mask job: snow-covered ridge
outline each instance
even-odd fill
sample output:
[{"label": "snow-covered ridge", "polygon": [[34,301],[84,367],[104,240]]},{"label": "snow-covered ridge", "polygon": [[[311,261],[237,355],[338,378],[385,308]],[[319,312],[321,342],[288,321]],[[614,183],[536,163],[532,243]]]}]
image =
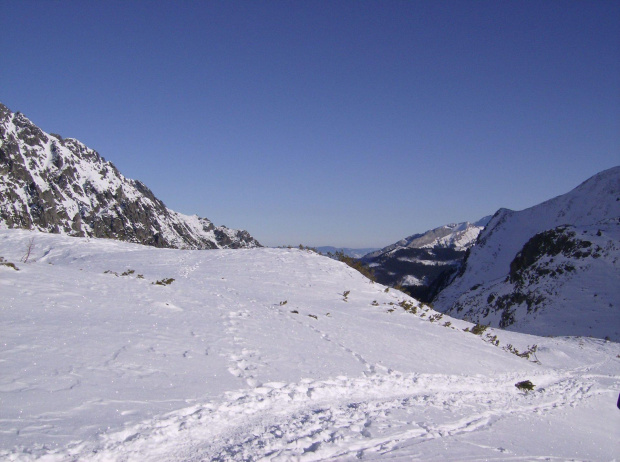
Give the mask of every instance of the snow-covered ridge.
[{"label": "snow-covered ridge", "polygon": [[404,248],[421,248],[448,247],[458,251],[465,250],[473,245],[480,231],[484,228],[484,224],[478,224],[484,221],[480,220],[477,224],[466,222],[448,224],[425,232],[425,233],[412,235],[386,247],[366,255],[365,258],[374,258],[394,252]]},{"label": "snow-covered ridge", "polygon": [[[590,335],[620,339],[620,197],[620,166],[598,173],[568,193],[519,212],[501,209],[495,214],[478,239],[477,245],[472,248],[462,273],[440,293],[434,303],[442,311],[481,322],[539,334],[570,335]],[[524,283],[518,284],[512,273],[524,252],[529,254],[527,268],[521,269]],[[567,252],[574,245],[585,245],[589,251]]]},{"label": "snow-covered ridge", "polygon": [[14,113],[0,103],[0,214],[0,227],[35,229],[47,232],[84,236],[112,238],[160,247],[193,248],[228,248],[255,247],[261,245],[246,232],[215,226],[205,218],[184,215],[169,209],[141,182],[124,177],[113,164],[77,140],[47,133],[35,125],[21,113]]},{"label": "snow-covered ridge", "polygon": [[[10,461],[85,461],[320,460],[611,460],[616,456],[619,413],[615,406],[620,385],[620,345],[595,339],[544,338],[490,329],[483,336],[470,333],[473,324],[441,315],[398,291],[373,283],[343,263],[299,249],[187,250],[161,249],[106,239],[90,239],[20,230],[0,230],[0,255],[18,268],[0,264],[0,369],[0,459]],[[505,351],[509,344],[522,351],[536,343],[538,364]],[[528,379],[536,386],[532,392],[522,392],[514,385]],[[33,242],[28,264],[19,261]]]},{"label": "snow-covered ridge", "polygon": [[457,270],[468,249],[473,246],[479,234],[490,217],[486,217],[473,224],[468,222],[448,224],[428,231],[424,233],[410,236],[382,249],[365,255],[362,260],[373,269],[379,282],[392,285],[398,285],[408,290],[416,297],[424,301],[430,301],[436,293],[449,279]]}]

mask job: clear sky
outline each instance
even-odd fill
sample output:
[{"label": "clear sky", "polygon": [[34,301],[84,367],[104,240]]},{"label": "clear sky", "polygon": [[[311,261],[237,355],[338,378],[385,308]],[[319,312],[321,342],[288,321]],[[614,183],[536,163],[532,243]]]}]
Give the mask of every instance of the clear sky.
[{"label": "clear sky", "polygon": [[141,180],[172,209],[209,218],[217,225],[246,229],[264,245],[329,245],[355,247],[382,247],[412,234],[452,222],[474,221],[503,207],[519,210],[564,193],[601,170],[620,164],[620,2],[616,1],[249,1],[0,1],[0,101],[14,111],[21,111],[45,131],[77,138],[115,164],[125,176]]}]

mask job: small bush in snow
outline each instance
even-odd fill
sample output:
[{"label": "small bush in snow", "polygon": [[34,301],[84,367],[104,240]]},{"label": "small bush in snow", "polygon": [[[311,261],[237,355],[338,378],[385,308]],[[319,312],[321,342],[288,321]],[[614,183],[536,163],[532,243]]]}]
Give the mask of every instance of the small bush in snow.
[{"label": "small bush in snow", "polygon": [[534,357],[534,362],[540,364],[540,361],[536,358],[537,345],[528,346],[528,349],[522,352],[521,352],[510,344],[503,348],[504,350],[512,353],[518,356],[526,359],[530,359],[530,355]]},{"label": "small bush in snow", "polygon": [[[313,247],[305,246],[303,244],[299,244],[298,248],[300,249],[298,250],[304,250],[308,252],[313,253],[320,254],[320,253],[317,249]],[[291,248],[290,245],[289,248]]]},{"label": "small bush in snow", "polygon": [[443,316],[442,312],[437,314],[432,315],[429,317],[429,321],[431,322],[440,321]]},{"label": "small bush in snow", "polygon": [[373,282],[375,282],[375,276],[373,271],[359,260],[345,255],[342,251],[338,251],[334,253],[328,252],[327,257],[335,259],[346,264],[350,267],[356,270],[369,279]]},{"label": "small bush in snow", "polygon": [[29,240],[29,242],[26,248],[25,253],[21,260],[23,263],[27,263],[29,261],[31,254],[34,249],[35,245],[35,241],[34,237]]},{"label": "small bush in snow", "polygon": [[528,392],[526,391],[531,391],[533,390],[535,386],[531,381],[527,380],[526,381],[522,381],[515,384],[515,387],[519,389]]},{"label": "small bush in snow", "polygon": [[160,285],[164,286],[165,285],[169,285],[176,280],[173,278],[167,278],[165,279],[159,280],[152,284],[156,285]]},{"label": "small bush in snow", "polygon": [[135,274],[135,270],[131,269],[126,270],[125,272],[121,273],[121,276],[128,276],[133,274],[134,272]]},{"label": "small bush in snow", "polygon": [[472,334],[478,335],[482,335],[489,326],[487,325],[477,324],[469,330]]},{"label": "small bush in snow", "polygon": [[417,312],[417,307],[413,305],[414,304],[403,299],[398,305],[406,311],[416,314]]},{"label": "small bush in snow", "polygon": [[0,257],[0,265],[6,266],[12,268],[17,271],[19,271],[19,270],[14,263],[6,261],[3,257]]},{"label": "small bush in snow", "polygon": [[285,301],[280,301],[279,304],[281,306],[283,306],[287,304],[287,300],[283,300]]}]

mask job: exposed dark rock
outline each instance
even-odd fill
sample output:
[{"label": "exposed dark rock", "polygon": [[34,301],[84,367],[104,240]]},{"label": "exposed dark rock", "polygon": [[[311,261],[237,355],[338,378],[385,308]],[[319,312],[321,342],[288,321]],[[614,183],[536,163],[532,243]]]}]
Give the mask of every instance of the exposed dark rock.
[{"label": "exposed dark rock", "polygon": [[567,226],[561,226],[554,229],[535,234],[524,246],[510,264],[509,281],[522,286],[525,282],[525,277],[527,272],[543,276],[548,275],[555,276],[558,271],[571,271],[572,266],[559,267],[553,270],[540,267],[534,268],[534,265],[544,257],[553,257],[561,255],[578,259],[593,255],[600,256],[601,249],[597,246],[593,246],[592,242],[576,238],[576,233]]}]

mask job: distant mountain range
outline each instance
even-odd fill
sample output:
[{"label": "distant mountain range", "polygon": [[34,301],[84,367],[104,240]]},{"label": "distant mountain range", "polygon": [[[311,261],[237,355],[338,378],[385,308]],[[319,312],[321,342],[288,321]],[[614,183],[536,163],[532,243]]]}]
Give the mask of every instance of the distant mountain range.
[{"label": "distant mountain range", "polygon": [[20,113],[14,113],[0,103],[0,227],[34,229],[47,232],[83,236],[111,238],[159,247],[198,249],[221,248],[244,248],[261,246],[247,231],[218,227],[205,218],[184,215],[169,209],[141,182],[124,177],[113,164],[77,140],[45,132]]},{"label": "distant mountain range", "polygon": [[600,337],[620,341],[620,167],[615,167],[595,175],[570,192],[523,211],[499,210],[480,234],[454,281],[439,293],[434,302],[435,308],[448,314],[475,322],[540,335],[575,335]]},{"label": "distant mountain range", "polygon": [[491,217],[490,216],[473,223],[466,222],[446,225],[433,229],[421,234],[415,234],[382,249],[369,253],[362,257],[361,261],[372,269],[378,282],[392,286],[400,286],[416,298],[424,302],[430,302],[437,293],[450,282],[465,257],[467,251],[474,243],[478,235]]},{"label": "distant mountain range", "polygon": [[317,247],[316,250],[325,255],[329,253],[334,254],[340,252],[349,257],[358,259],[371,252],[378,250],[377,248],[353,248],[341,247],[325,246]]}]

